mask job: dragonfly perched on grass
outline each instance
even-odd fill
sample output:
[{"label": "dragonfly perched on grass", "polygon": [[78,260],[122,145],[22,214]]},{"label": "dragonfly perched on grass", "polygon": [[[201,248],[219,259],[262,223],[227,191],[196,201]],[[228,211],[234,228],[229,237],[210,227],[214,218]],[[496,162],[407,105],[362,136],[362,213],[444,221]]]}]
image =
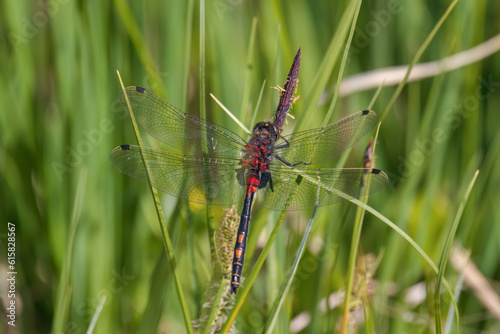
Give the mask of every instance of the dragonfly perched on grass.
[{"label": "dragonfly perched on grass", "polygon": [[244,199],[234,252],[231,283],[231,292],[235,294],[240,284],[244,261],[252,205],[255,196],[263,207],[273,210],[302,210],[314,207],[319,187],[318,207],[345,200],[345,196],[358,198],[382,189],[388,184],[388,178],[381,170],[372,168],[316,168],[311,166],[333,159],[364,137],[376,125],[377,117],[373,111],[363,110],[324,127],[294,133],[285,136],[281,135],[282,127],[291,104],[300,66],[301,49],[295,57],[281,95],[274,122],[260,122],[255,125],[251,138],[247,141],[231,130],[180,110],[144,88],[135,86],[126,88],[119,98],[123,107],[127,109],[125,98],[126,94],[138,124],[154,137],[167,145],[182,150],[182,155],[152,148],[130,145],[120,145],[111,151],[110,158],[113,165],[122,172],[169,194],[197,203],[216,205],[230,205]]}]

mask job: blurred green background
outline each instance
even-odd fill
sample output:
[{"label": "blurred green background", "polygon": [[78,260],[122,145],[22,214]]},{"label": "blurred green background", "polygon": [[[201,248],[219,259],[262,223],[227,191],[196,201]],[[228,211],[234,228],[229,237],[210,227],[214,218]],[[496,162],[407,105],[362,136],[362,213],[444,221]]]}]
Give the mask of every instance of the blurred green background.
[{"label": "blurred green background", "polygon": [[[188,1],[18,1],[2,1],[0,11],[0,199],[2,277],[7,274],[7,223],[16,225],[16,327],[9,326],[3,315],[3,333],[82,333],[87,330],[103,295],[107,296],[95,327],[95,333],[179,333],[187,332],[148,186],[117,172],[107,158],[116,145],[136,143],[128,116],[116,103],[120,89],[115,70],[119,70],[126,86],[135,85],[146,87],[187,112],[200,113],[200,2]],[[391,187],[370,197],[369,204],[405,231],[438,263],[453,221],[476,169],[481,170],[459,224],[454,244],[470,251],[470,258],[480,272],[464,272],[449,264],[444,275],[459,296],[461,333],[498,333],[500,326],[496,293],[499,289],[500,195],[500,61],[497,38],[492,51],[478,50],[475,62],[407,84],[392,107],[389,103],[396,86],[386,85],[371,108],[381,117],[388,104],[376,145],[376,165],[390,176]],[[297,100],[285,132],[292,130],[297,123],[303,129],[321,126],[336,89],[340,62],[351,21],[340,21],[353,7],[349,1],[277,1],[206,0],[205,5],[205,66],[207,118],[244,135],[237,125],[207,95],[212,93],[250,129],[262,85],[263,92],[256,120],[271,120],[280,96],[270,87],[283,84],[297,48],[303,48]],[[370,214],[366,214],[359,253],[378,255],[378,267],[363,277],[371,288],[352,297],[351,318],[357,332],[371,332],[363,320],[360,299],[371,310],[376,333],[426,333],[435,331],[434,289],[436,274],[401,236]],[[274,332],[324,333],[338,331],[343,311],[341,293],[345,285],[355,206],[340,204],[318,210],[312,235],[292,287],[279,314]],[[363,1],[345,68],[344,78],[377,69],[409,64],[451,1]],[[191,319],[199,319],[212,270],[204,205],[193,205],[169,196],[162,196],[162,203],[173,243],[181,282]],[[294,258],[311,211],[289,213],[261,271],[233,325],[242,333],[261,332],[276,294]],[[459,1],[418,62],[438,61],[479,45],[499,34],[500,1]],[[245,273],[249,273],[279,214],[254,206]],[[355,92],[341,90],[331,122],[369,106],[377,85]],[[360,166],[368,136],[351,151],[346,166]],[[475,282],[481,287],[492,286],[491,305],[480,298]],[[8,301],[6,280],[2,280],[0,292],[5,314]],[[449,296],[442,292],[443,324],[450,304]],[[215,208],[216,224],[224,211]],[[354,88],[368,81],[367,77],[360,77]],[[150,145],[163,148],[162,144],[151,140]],[[334,302],[325,309],[325,297]]]}]

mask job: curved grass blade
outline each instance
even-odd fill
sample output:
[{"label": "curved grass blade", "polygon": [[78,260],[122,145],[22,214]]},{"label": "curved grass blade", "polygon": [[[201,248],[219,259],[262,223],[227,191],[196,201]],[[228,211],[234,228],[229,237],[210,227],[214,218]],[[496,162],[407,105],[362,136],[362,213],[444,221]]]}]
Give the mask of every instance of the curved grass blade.
[{"label": "curved grass blade", "polygon": [[[365,212],[362,208],[358,207],[356,211],[355,223],[353,230],[353,234],[351,242],[349,260],[347,274],[346,293],[345,291],[344,310],[342,324],[342,333],[347,333],[349,320],[349,314],[350,298],[352,293],[353,287],[356,263],[356,259],[358,258],[359,243],[362,229]],[[372,152],[370,167],[373,167],[374,163],[375,152],[376,144],[381,124],[379,122],[375,136]],[[362,200],[366,204],[368,201],[368,195]]]},{"label": "curved grass blade", "polygon": [[[439,270],[435,263],[432,260],[415,241],[402,230],[395,224],[387,218],[377,211],[360,200],[342,192],[340,190],[330,187],[327,185],[318,183],[318,181],[308,175],[304,174],[300,170],[296,170],[297,173],[312,183],[319,184],[320,187],[325,189],[340,196],[353,203],[361,207],[365,210],[371,213],[395,231],[413,246],[417,251],[425,260],[437,274]],[[443,278],[443,283],[449,294],[452,302],[454,306],[457,319],[459,315],[458,307],[452,290],[447,280]],[[458,329],[458,322],[457,327]]]},{"label": "curved grass blade", "polygon": [[[194,333],[191,324],[191,319],[180,281],[177,271],[175,257],[173,248],[162,210],[158,192],[152,185],[150,188],[153,198],[162,233],[165,247],[168,259],[171,266],[176,284],[176,288],[183,313],[187,332],[190,333]],[[129,102],[128,99],[125,88],[121,79],[119,72],[117,71],[118,76],[129,112],[135,135],[139,146],[143,146],[143,142]],[[149,167],[144,159],[145,167],[149,175]],[[149,183],[151,184],[151,179]]]},{"label": "curved grass blade", "polygon": [[[419,245],[408,235],[390,220],[373,208],[361,201],[326,185],[319,182],[308,175],[302,174],[303,177],[316,184],[321,188],[326,189],[343,197],[347,200],[369,212],[379,219],[391,228],[407,241],[410,245],[411,244],[437,274],[438,272],[438,267]],[[255,281],[257,275],[260,270],[272,244],[277,234],[283,220],[286,214],[285,210],[280,216],[276,225],[271,234],[267,243],[257,261],[252,271],[245,281],[246,288],[239,294],[232,312],[229,316],[227,321],[220,333],[227,333],[241,308],[244,300],[248,294],[251,287]],[[458,316],[458,308],[453,293],[449,284],[446,279],[443,278],[443,283],[449,294],[452,302],[454,306],[456,315]],[[297,174],[301,174],[301,170],[297,170]]]},{"label": "curved grass blade", "polygon": [[[407,241],[410,245],[414,247],[417,252],[421,255],[434,271],[437,274],[439,270],[435,263],[432,260],[418,244],[408,235],[402,230],[393,222],[371,207],[355,198],[349,199],[349,201],[361,207],[365,210],[369,212],[386,224]],[[445,278],[443,278],[443,284],[448,292],[452,303],[454,307],[457,318],[457,329],[459,324],[458,321],[459,314],[458,310],[458,306],[454,297],[454,294],[449,284]]]}]

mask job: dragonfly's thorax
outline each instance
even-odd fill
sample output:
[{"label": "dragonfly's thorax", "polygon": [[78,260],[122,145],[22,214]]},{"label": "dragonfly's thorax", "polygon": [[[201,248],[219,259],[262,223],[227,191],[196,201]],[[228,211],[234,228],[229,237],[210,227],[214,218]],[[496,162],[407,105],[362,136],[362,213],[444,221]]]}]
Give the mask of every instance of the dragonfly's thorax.
[{"label": "dragonfly's thorax", "polygon": [[250,176],[254,177],[259,183],[257,188],[261,188],[265,187],[270,176],[269,171],[269,164],[273,151],[274,143],[279,137],[279,132],[273,124],[268,122],[258,122],[254,128],[252,138],[247,142],[241,163],[242,167],[239,174],[240,183],[248,185]]},{"label": "dragonfly's thorax", "polygon": [[242,165],[243,167],[257,171],[263,171],[269,168],[268,163],[273,150],[273,145],[279,136],[279,132],[272,123],[266,122],[258,122],[254,128],[252,137],[246,145],[244,156],[242,160]]}]

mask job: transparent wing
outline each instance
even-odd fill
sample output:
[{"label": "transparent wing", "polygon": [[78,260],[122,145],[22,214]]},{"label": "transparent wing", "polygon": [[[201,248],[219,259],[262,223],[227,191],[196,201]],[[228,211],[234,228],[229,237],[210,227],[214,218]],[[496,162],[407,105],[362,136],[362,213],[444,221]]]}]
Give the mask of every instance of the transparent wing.
[{"label": "transparent wing", "polygon": [[[351,115],[324,127],[294,133],[279,139],[275,144],[275,154],[291,164],[296,164],[302,162],[307,162],[315,164],[330,160],[339,155],[357,142],[363,137],[375,126],[377,119],[375,112],[368,110],[364,110]],[[289,145],[286,148],[288,141]]]},{"label": "transparent wing", "polygon": [[[143,182],[150,184],[159,190],[195,203],[221,205],[229,205],[238,201],[242,197],[243,187],[238,183],[236,170],[240,168],[239,160],[235,159],[214,160],[202,157],[176,154],[151,148],[131,145],[122,145],[114,148],[110,155],[110,161],[120,171]],[[148,177],[146,164],[149,169],[150,180]]]},{"label": "transparent wing", "polygon": [[[235,133],[223,127],[186,113],[171,105],[161,98],[149,91],[141,87],[132,86],[125,89],[135,117],[140,126],[157,139],[173,147],[181,149],[185,152],[194,155],[202,155],[201,141],[202,137],[208,141],[208,154],[226,156],[237,157],[245,147],[245,141]],[[123,108],[128,111],[123,91],[119,95],[119,100]]]},{"label": "transparent wing", "polygon": [[314,207],[315,203],[318,186],[315,182],[319,181],[322,186],[319,193],[319,201],[318,206],[322,206],[329,205],[346,199],[340,195],[343,193],[350,197],[359,198],[378,191],[387,186],[389,182],[387,175],[379,169],[366,169],[360,168],[346,169],[312,169],[306,168],[301,170],[302,176],[293,171],[288,167],[272,169],[271,174],[274,191],[271,191],[269,186],[257,192],[257,197],[262,206],[272,210],[280,210],[287,209],[286,204],[290,196],[294,196],[288,209],[291,210],[302,210]]}]

